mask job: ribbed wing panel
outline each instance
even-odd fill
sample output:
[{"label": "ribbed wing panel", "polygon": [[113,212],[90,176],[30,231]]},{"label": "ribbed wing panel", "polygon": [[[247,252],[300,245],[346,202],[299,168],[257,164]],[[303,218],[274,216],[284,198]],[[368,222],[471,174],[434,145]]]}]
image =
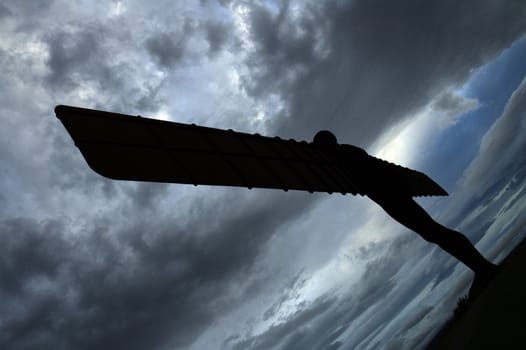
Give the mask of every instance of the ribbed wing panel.
[{"label": "ribbed wing panel", "polygon": [[413,197],[424,196],[446,196],[449,194],[443,188],[425,174],[421,172],[394,164],[378,158],[371,157],[368,166],[370,174],[369,178],[373,186],[381,187],[386,192],[402,192]]},{"label": "ribbed wing panel", "polygon": [[363,194],[372,189],[387,192],[401,192],[416,196],[447,195],[447,192],[425,174],[369,156],[361,149],[351,146],[343,146],[341,154],[329,155],[304,141],[287,140],[225,130],[67,106],[57,106],[55,111],[92,169],[102,175],[113,179],[156,182],[266,188],[315,192]]},{"label": "ribbed wing panel", "polygon": [[321,152],[304,141],[287,140],[199,126],[67,106],[57,106],[55,112],[70,134],[91,168],[101,175],[114,179],[125,180],[212,185],[270,188],[289,190],[301,190],[313,192],[333,192],[357,194],[361,192],[352,181],[342,165],[328,158]]}]

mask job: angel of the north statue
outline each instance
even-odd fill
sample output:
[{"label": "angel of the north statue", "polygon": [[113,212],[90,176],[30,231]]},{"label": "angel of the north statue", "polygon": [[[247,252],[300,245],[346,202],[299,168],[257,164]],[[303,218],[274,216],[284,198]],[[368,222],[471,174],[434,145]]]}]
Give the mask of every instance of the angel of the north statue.
[{"label": "angel of the north statue", "polygon": [[337,139],[331,132],[324,130],[317,133],[312,142],[289,140],[199,126],[61,105],[55,108],[56,115],[60,119],[91,168],[96,172],[111,179],[122,180],[248,187],[335,193],[368,196],[398,222],[417,233],[425,240],[436,244],[474,271],[475,277],[469,293],[471,298],[478,295],[483,288],[495,275],[498,267],[484,258],[463,234],[445,227],[435,221],[412,198],[418,196],[442,196],[448,193],[425,174],[370,156],[363,149],[350,145],[337,143]]}]

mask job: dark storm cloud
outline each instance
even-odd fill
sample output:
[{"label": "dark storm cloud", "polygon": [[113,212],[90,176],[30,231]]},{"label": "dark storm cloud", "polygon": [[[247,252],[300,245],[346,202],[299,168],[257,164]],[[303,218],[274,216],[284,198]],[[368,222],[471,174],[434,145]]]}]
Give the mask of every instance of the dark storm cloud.
[{"label": "dark storm cloud", "polygon": [[[313,197],[275,192],[239,199],[235,191],[218,199],[197,191],[195,196],[169,200],[167,186],[152,184],[119,184],[92,173],[51,111],[42,112],[42,105],[49,104],[50,97],[31,96],[36,105],[26,106],[27,95],[6,102],[4,111],[17,111],[14,116],[33,115],[50,120],[24,147],[6,138],[0,161],[13,173],[3,172],[19,182],[16,170],[24,173],[23,184],[13,190],[17,195],[5,200],[14,212],[21,213],[17,205],[31,187],[33,201],[43,207],[57,202],[62,209],[57,215],[51,209],[46,220],[25,218],[7,219],[0,223],[0,347],[13,349],[40,348],[70,349],[121,348],[186,348],[223,315],[257,295],[261,281],[274,281],[253,270],[269,243],[270,238],[315,205]],[[344,141],[368,145],[381,128],[404,117],[449,85],[463,82],[472,70],[510,44],[524,29],[524,3],[512,0],[505,6],[483,1],[459,4],[451,2],[397,2],[358,1],[340,4],[316,2],[297,17],[286,2],[277,12],[250,3],[250,37],[255,40],[255,52],[247,58],[248,74],[242,77],[248,92],[257,98],[280,92],[286,107],[273,127],[282,135],[310,138],[313,131],[323,127],[337,128]],[[196,57],[189,39],[203,39],[203,53],[212,58],[229,49],[232,32],[227,23],[210,21],[185,25],[181,34],[167,23],[157,23],[155,30],[137,33],[132,19],[106,24],[74,18],[66,24],[41,28],[37,35],[48,48],[45,79],[24,80],[25,86],[38,86],[56,99],[93,104],[92,107],[131,113],[157,110],[162,81],[153,80],[150,72],[137,72],[148,63],[139,55],[147,53],[166,72]],[[309,305],[303,304],[292,317],[251,339],[230,338],[248,346],[274,346],[284,348],[309,344],[336,347],[335,339],[356,319],[388,296],[399,295],[392,304],[361,327],[360,334],[384,328],[387,313],[396,313],[418,283],[407,285],[412,291],[399,292],[399,280],[392,278],[406,262],[408,241],[396,240],[391,247],[375,246],[362,252],[361,259],[369,259],[362,285],[344,297],[324,295]],[[306,281],[300,272],[273,306],[262,308],[263,319],[278,315],[281,305],[295,297]],[[30,28],[34,13],[45,11],[44,6],[22,9],[13,5],[6,7]],[[18,118],[24,124],[12,134],[18,139],[37,124]],[[3,71],[13,83],[26,66]],[[95,97],[79,98],[87,86],[97,93]],[[3,188],[14,188],[3,176]],[[70,203],[71,198],[81,198],[82,203]],[[418,256],[418,250],[411,248],[412,257]],[[30,167],[21,160],[39,165]]]},{"label": "dark storm cloud", "polygon": [[204,27],[205,34],[209,47],[209,54],[213,55],[222,50],[223,46],[229,41],[231,34],[231,27],[227,23],[217,22],[207,22]]},{"label": "dark storm cloud", "polygon": [[253,74],[246,80],[252,94],[259,96],[279,87],[289,109],[278,121],[276,126],[282,134],[308,136],[315,130],[326,127],[337,129],[347,140],[366,146],[386,127],[404,118],[422,106],[444,89],[464,82],[473,70],[488,61],[524,33],[526,29],[524,21],[526,5],[521,1],[511,1],[504,7],[492,1],[470,1],[460,4],[455,1],[440,1],[424,2],[410,0],[393,2],[377,1],[328,2],[307,7],[300,20],[296,21],[287,16],[288,7],[284,7],[276,16],[263,7],[253,5],[251,31],[256,44],[256,50],[249,64]]},{"label": "dark storm cloud", "polygon": [[[87,228],[75,233],[58,221],[37,221],[25,218],[6,220],[1,223],[1,261],[2,329],[0,341],[1,348],[18,349],[33,347],[64,349],[98,349],[104,347],[133,349],[162,348],[169,343],[171,348],[185,348],[226,309],[238,303],[227,294],[227,287],[236,283],[236,289],[250,288],[250,282],[254,275],[250,271],[266,241],[278,230],[282,222],[304,210],[297,202],[284,199],[279,208],[262,205],[254,207],[239,216],[234,207],[214,213],[208,209],[195,215],[186,226],[168,219],[149,226],[149,220],[133,219],[122,225],[115,224],[110,214],[93,220]],[[202,225],[203,216],[207,216],[208,227]]]},{"label": "dark storm cloud", "polygon": [[163,32],[156,32],[146,39],[145,44],[146,50],[161,68],[170,70],[176,68],[181,68],[189,64],[194,64],[203,58],[190,46],[195,45],[199,45],[200,41],[204,40],[208,46],[208,54],[211,58],[225,48],[232,38],[232,26],[230,22],[214,20],[202,21],[197,19],[187,19],[181,29]]},{"label": "dark storm cloud", "polygon": [[0,19],[11,16],[13,14],[11,10],[4,4],[0,4]]},{"label": "dark storm cloud", "polygon": [[153,183],[138,183],[127,187],[127,195],[132,199],[133,203],[137,205],[137,210],[141,210],[155,208],[160,204],[159,201],[166,193],[169,184]]},{"label": "dark storm cloud", "polygon": [[[166,185],[144,184],[122,185],[100,177],[89,170],[50,107],[46,112],[38,111],[47,131],[30,139],[31,146],[38,145],[46,150],[36,161],[42,173],[34,197],[43,199],[42,207],[55,200],[62,209],[54,220],[10,219],[3,221],[0,228],[2,265],[2,313],[0,347],[16,349],[30,348],[85,349],[106,347],[123,348],[185,348],[224,311],[235,307],[240,301],[231,299],[226,288],[232,285],[247,299],[258,292],[253,285],[258,274],[249,272],[269,239],[283,224],[303,213],[313,202],[288,194],[285,200],[277,194],[259,196],[257,201],[230,200],[199,203],[199,199],[191,198],[186,204],[192,214],[176,213],[172,216],[157,215],[153,209],[166,195]],[[142,85],[138,78],[132,79],[133,61],[115,59],[124,51],[112,51],[119,36],[108,26],[94,23],[90,25],[68,25],[39,36],[49,51],[45,62],[47,74],[42,81],[31,81],[59,97],[76,99],[86,86],[94,88],[98,96],[88,101],[98,108],[129,112],[129,108],[141,103],[142,97],[154,101],[156,85],[142,93],[136,89]],[[11,167],[19,159],[31,158],[24,148],[7,147]],[[219,50],[224,44],[223,38],[210,36],[211,46]],[[27,123],[16,131],[33,130]],[[80,196],[85,203],[69,202]],[[29,180],[36,175],[25,168]],[[24,108],[21,114],[30,114],[30,108]],[[27,191],[27,187],[20,186],[19,192]],[[130,43],[122,41],[123,48]],[[16,75],[11,71],[4,74]]]},{"label": "dark storm cloud", "polygon": [[274,15],[269,9],[261,5],[253,5],[250,10],[250,33],[255,45],[255,52],[247,59],[247,64],[251,70],[250,75],[246,77],[245,83],[251,93],[257,96],[265,95],[280,89],[282,94],[287,97],[296,94],[298,86],[292,85],[299,74],[305,70],[316,70],[316,64],[320,63],[315,47],[317,41],[315,37],[322,23],[317,23],[318,19],[312,15],[294,22],[288,18],[290,8],[287,2],[283,2],[278,14]]},{"label": "dark storm cloud", "polygon": [[186,51],[186,46],[189,34],[187,31],[191,32],[194,29],[189,25],[185,25],[185,28],[182,33],[161,33],[147,39],[145,44],[148,51],[157,61],[163,68],[173,68],[182,62],[185,57]]},{"label": "dark storm cloud", "polygon": [[[162,101],[158,95],[164,81],[155,77],[146,75],[140,70],[144,67],[130,57],[123,57],[126,50],[136,50],[132,38],[128,34],[119,32],[117,28],[122,25],[127,25],[122,23],[91,23],[83,25],[79,24],[68,25],[63,28],[57,28],[41,36],[48,49],[48,55],[46,63],[48,68],[47,81],[47,87],[56,95],[61,95],[73,91],[91,89],[98,92],[98,101],[91,107],[122,112],[152,113],[157,111]],[[60,103],[68,103],[67,100]]]},{"label": "dark storm cloud", "polygon": [[75,83],[75,80],[82,80],[87,78],[91,75],[97,74],[96,70],[107,68],[106,58],[100,47],[101,38],[92,30],[83,30],[76,33],[59,32],[52,35],[47,39],[49,50],[48,66],[50,70],[48,78],[50,83],[55,86],[68,87]]}]

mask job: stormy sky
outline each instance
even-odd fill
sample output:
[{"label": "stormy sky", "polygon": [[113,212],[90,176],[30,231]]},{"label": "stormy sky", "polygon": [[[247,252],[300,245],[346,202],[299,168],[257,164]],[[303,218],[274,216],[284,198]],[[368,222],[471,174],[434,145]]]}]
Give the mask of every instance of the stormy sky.
[{"label": "stormy sky", "polygon": [[52,110],[56,104],[65,104],[308,141],[320,129],[331,129],[342,143],[354,144],[379,157],[428,173],[450,193],[449,197],[417,200],[440,222],[463,232],[491,261],[499,262],[522,238],[526,224],[526,90],[526,3],[520,0],[354,1],[105,1],[0,1],[0,298],[0,348],[13,349],[404,349],[423,348],[445,321],[471,283],[472,273],[463,265],[392,220],[365,197],[267,190],[109,181],[90,170]]}]

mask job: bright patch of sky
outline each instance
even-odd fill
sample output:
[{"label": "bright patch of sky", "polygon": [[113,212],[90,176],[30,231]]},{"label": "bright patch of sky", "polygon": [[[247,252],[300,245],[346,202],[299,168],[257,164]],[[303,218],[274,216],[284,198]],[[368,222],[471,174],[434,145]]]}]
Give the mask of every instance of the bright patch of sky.
[{"label": "bright patch of sky", "polygon": [[[467,98],[472,98],[479,101],[480,107],[470,111],[458,121],[454,128],[449,128],[435,134],[428,142],[429,148],[428,152],[432,153],[433,163],[427,162],[422,157],[422,170],[432,174],[434,178],[448,190],[454,189],[456,181],[479,150],[481,138],[492,124],[501,114],[510,96],[519,85],[526,73],[526,66],[524,62],[526,55],[526,39],[516,43],[510,48],[504,51],[495,59],[475,72],[472,77],[458,92]],[[447,171],[444,171],[444,164],[447,164]],[[453,159],[450,154],[457,154]],[[463,152],[457,152],[460,148]]]},{"label": "bright patch of sky", "polygon": [[[458,178],[474,156],[478,152],[481,138],[492,124],[501,114],[510,96],[520,83],[526,74],[526,66],[523,61],[526,56],[526,40],[522,40],[513,45],[493,61],[479,69],[465,85],[453,91],[452,93],[473,103],[471,108],[460,110],[460,113],[449,117],[455,120],[451,125],[446,124],[441,120],[440,111],[433,110],[434,101],[411,117],[406,121],[394,126],[380,137],[378,141],[370,148],[370,153],[376,156],[408,167],[415,166],[420,170],[428,173],[447,189],[452,190]],[[433,159],[433,163],[425,162],[428,158]],[[455,152],[456,148],[461,148],[463,152]],[[451,154],[456,154],[459,156],[451,159]],[[443,164],[449,164],[446,170]]]}]

